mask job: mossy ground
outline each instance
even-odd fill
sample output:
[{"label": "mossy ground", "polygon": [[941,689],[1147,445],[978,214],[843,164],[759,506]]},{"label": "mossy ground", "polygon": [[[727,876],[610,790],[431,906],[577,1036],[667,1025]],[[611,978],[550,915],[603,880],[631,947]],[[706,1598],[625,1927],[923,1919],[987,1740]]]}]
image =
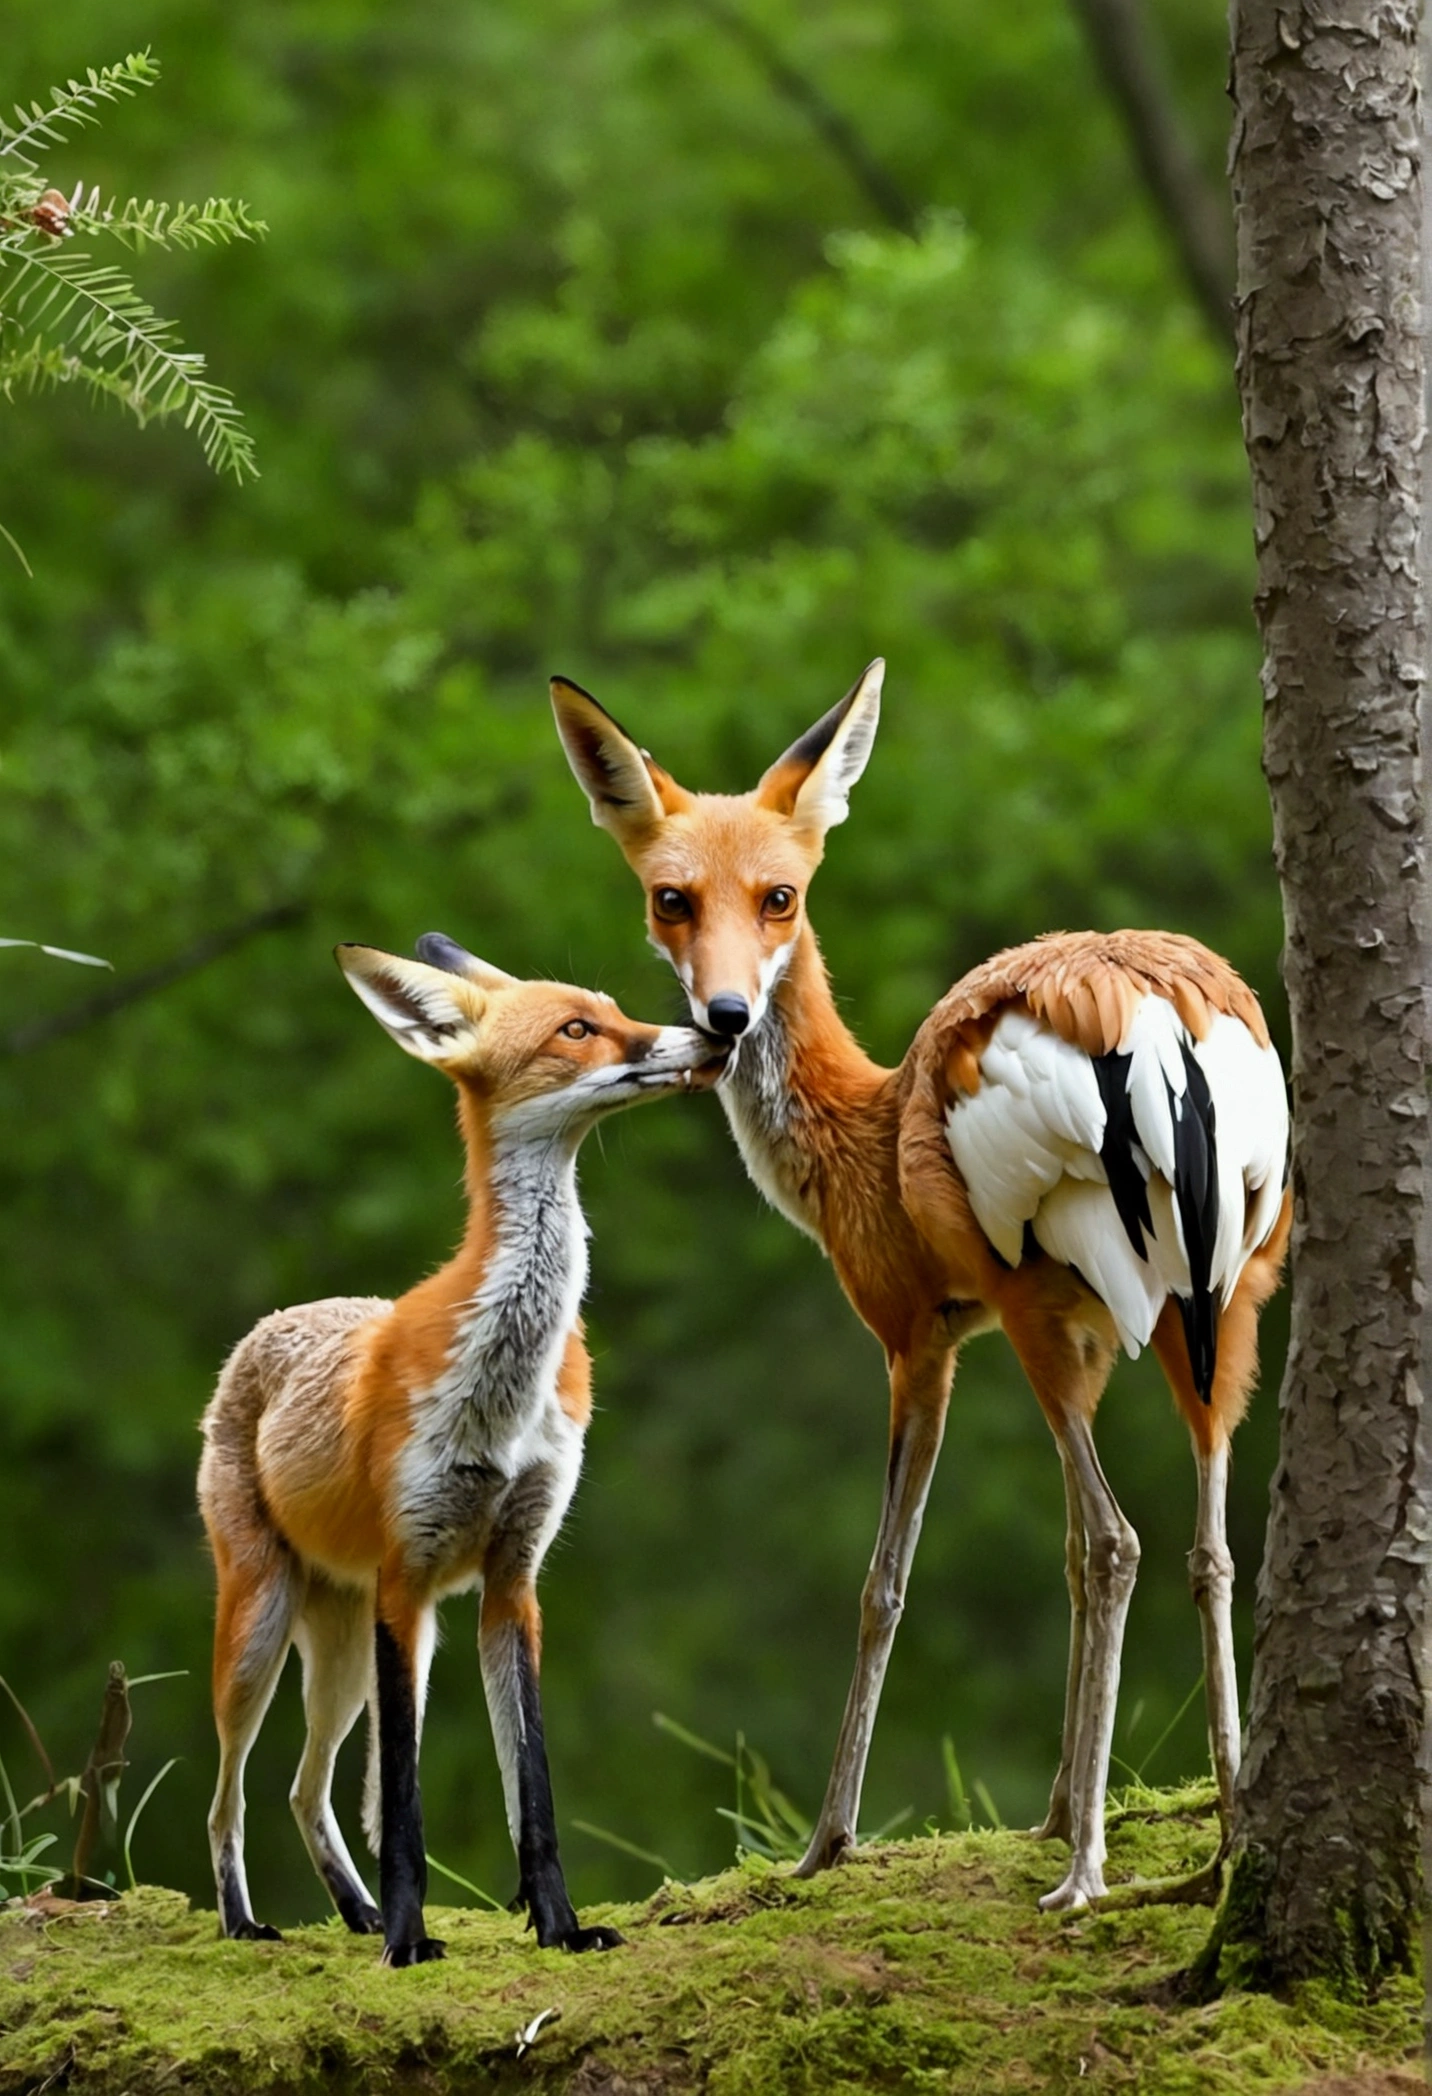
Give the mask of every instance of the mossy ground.
[{"label": "mossy ground", "polygon": [[[396,1973],[379,1967],[377,1945],[332,1925],[297,1929],[281,1944],[220,1943],[213,1919],[173,1893],[146,1888],[111,1905],[50,1914],[15,1907],[0,1913],[0,2096],[64,2089],[82,2096],[144,2096],[159,2090],[308,2096],[308,2092],[540,2090],[619,2096],[698,2090],[721,2096],[840,2090],[960,2092],[1139,2090],[1145,2096],[1299,2088],[1316,2078],[1406,2065],[1419,2044],[1420,1990],[1400,1982],[1358,2008],[1313,1989],[1288,2003],[1236,1993],[1203,2007],[1181,2002],[1174,1980],[1207,1938],[1208,1910],[1158,1905],[1058,1919],[1037,1913],[1036,1896],[1058,1878],[1060,1853],[1017,1832],[981,1832],[871,1846],[812,1884],[754,1862],[693,1886],[667,1884],[642,1906],[585,1910],[625,1932],[624,1949],[576,1958],[538,1952],[515,1917],[430,1908],[429,1925],[449,1943],[445,1962]],[[1207,1857],[1214,1837],[1207,1791],[1140,1795],[1110,1819],[1110,1881],[1181,1874]],[[518,2033],[544,2010],[559,2010],[519,2058]]]}]

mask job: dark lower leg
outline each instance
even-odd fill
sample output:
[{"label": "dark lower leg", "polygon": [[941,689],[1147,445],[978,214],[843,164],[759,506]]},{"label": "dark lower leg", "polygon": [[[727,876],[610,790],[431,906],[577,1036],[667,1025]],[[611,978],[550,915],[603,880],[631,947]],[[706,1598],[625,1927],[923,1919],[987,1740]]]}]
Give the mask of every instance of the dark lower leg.
[{"label": "dark lower leg", "polygon": [[387,1624],[378,1620],[375,1641],[381,1790],[380,1889],[385,1963],[401,1967],[442,1956],[443,1944],[426,1936],[423,1913],[427,1875],[417,1763],[417,1706],[412,1660]]},{"label": "dark lower leg", "polygon": [[503,1773],[520,1872],[518,1904],[525,1905],[540,1947],[580,1951],[610,1948],[624,1941],[614,1928],[581,1926],[569,1896],[561,1866],[542,1715],[534,1601],[530,1617],[498,1614],[499,1604],[485,1606],[481,1646],[484,1681]]}]

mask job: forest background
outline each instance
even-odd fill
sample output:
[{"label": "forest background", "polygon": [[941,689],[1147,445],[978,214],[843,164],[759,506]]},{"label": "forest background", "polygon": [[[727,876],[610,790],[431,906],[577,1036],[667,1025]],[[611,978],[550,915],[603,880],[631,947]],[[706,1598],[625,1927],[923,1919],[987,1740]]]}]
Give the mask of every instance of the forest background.
[{"label": "forest background", "polygon": [[[1198,315],[1066,0],[749,0],[749,21],[850,120],[917,218],[900,234],[715,0],[430,0],[419,10],[347,0],[52,0],[9,23],[5,90],[11,99],[148,46],[164,81],[45,159],[48,177],[130,195],[241,195],[272,230],[263,248],[136,258],[135,278],[246,407],[263,477],[242,489],[209,475],[192,440],[60,393],[7,403],[3,515],[35,571],[0,557],[0,929],[107,955],[122,982],[232,930],[245,934],[209,965],[73,1034],[36,1038],[94,979],[12,952],[0,982],[0,1661],[59,1762],[80,1765],[110,1659],[186,1675],[139,1691],[130,1796],[176,1754],[135,1844],[142,1874],[212,1898],[203,1825],[215,1767],[206,1684],[212,1586],[193,1498],[197,1419],[228,1346],[275,1304],[406,1287],[445,1256],[460,1229],[459,1156],[447,1087],[400,1056],[358,1008],[328,955],[343,938],[399,947],[441,928],[508,969],[600,985],[641,1016],[677,1017],[678,988],[643,944],[638,886],[589,817],[555,741],[544,686],[553,669],[586,684],[688,785],[740,790],[880,652],[891,662],[881,738],[812,895],[845,1011],[871,1053],[892,1063],[947,983],[996,947],[1056,926],[1162,924],[1204,937],[1249,975],[1286,1047],[1260,728],[1249,506],[1229,348]],[[594,1822],[690,1875],[730,1857],[731,1775],[652,1727],[655,1710],[728,1747],[743,1733],[806,1810],[818,1804],[844,1694],[885,1455],[885,1375],[817,1250],[762,1206],[709,1099],[628,1115],[584,1156],[598,1397],[583,1487],[545,1576],[547,1726],[568,1870],[578,1899],[645,1891],[659,1872],[572,1826]],[[1066,1639],[1061,1478],[1052,1443],[1002,1340],[967,1349],[874,1747],[866,1823],[958,1819],[942,1741],[1008,1824],[1039,1817],[1057,1756]],[[1194,1484],[1185,1438],[1149,1361],[1119,1368],[1099,1422],[1106,1469],[1144,1542],[1115,1754],[1154,1781],[1205,1768],[1196,1620],[1185,1586]],[[473,1603],[455,1601],[437,1663],[422,1768],[432,1851],[502,1896],[514,1880],[476,1667]],[[251,1769],[250,1867],[258,1911],[279,1922],[326,1911],[285,1805],[302,1725],[288,1675]],[[1210,181],[1222,179],[1227,26],[1215,0],[1159,0],[1150,10]],[[1274,1442],[1284,1318],[1268,1316],[1262,1395],[1239,1439],[1231,1513],[1243,1674]],[[0,1754],[33,1789],[19,1721],[0,1712]],[[355,1834],[359,1751],[348,1748],[339,1811]]]}]

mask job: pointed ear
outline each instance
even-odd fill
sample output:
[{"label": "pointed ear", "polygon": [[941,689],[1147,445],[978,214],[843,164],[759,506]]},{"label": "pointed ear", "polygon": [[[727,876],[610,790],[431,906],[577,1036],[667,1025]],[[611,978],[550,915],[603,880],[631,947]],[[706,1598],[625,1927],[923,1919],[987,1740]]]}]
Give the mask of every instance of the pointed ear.
[{"label": "pointed ear", "polygon": [[876,658],[842,701],[805,733],[764,774],[756,790],[757,803],[820,835],[848,816],[848,793],[866,768],[878,722],[885,661]]},{"label": "pointed ear", "polygon": [[475,1048],[487,993],[455,976],[422,963],[357,944],[345,944],[335,948],[335,957],[353,989],[397,1043],[416,1058],[441,1065],[459,1060]]},{"label": "pointed ear", "polygon": [[485,989],[492,990],[513,987],[517,979],[479,958],[445,934],[435,932],[421,935],[415,943],[415,951],[419,960],[431,967],[463,978]]},{"label": "pointed ear", "polygon": [[572,770],[588,798],[594,822],[612,832],[620,842],[633,841],[688,805],[691,797],[641,749],[589,694],[563,677],[553,677],[549,686],[558,732]]}]

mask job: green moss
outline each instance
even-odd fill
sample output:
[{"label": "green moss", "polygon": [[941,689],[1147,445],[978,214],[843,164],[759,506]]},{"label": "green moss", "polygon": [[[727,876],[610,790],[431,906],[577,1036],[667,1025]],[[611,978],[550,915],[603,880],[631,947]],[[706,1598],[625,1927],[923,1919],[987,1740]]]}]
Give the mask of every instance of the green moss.
[{"label": "green moss", "polygon": [[[1325,2002],[1324,2021],[1338,1998],[1356,2006],[1419,1966],[1419,1944],[1402,1917],[1420,1911],[1420,1897],[1413,1897],[1377,1916],[1331,1903],[1320,1912],[1321,1940],[1301,1953],[1319,1968],[1319,1991]],[[1191,1991],[1205,2000],[1227,1989],[1270,1988],[1284,1982],[1286,1967],[1276,1967],[1266,1948],[1266,1919],[1276,1869],[1274,1859],[1261,1849],[1238,1852],[1231,1865],[1227,1892],[1216,1926],[1191,1971]]]},{"label": "green moss", "polygon": [[[706,2091],[712,2096],[837,2091],[975,2092],[1141,2090],[1168,2096],[1294,2088],[1314,2074],[1403,2059],[1418,2046],[1419,1995],[1409,1981],[1360,2008],[1311,1988],[1291,2002],[1238,1994],[1191,2004],[1175,1983],[1208,1937],[1207,1910],[1162,1905],[1058,1918],[1039,1915],[1035,1899],[1058,1877],[1058,1853],[1024,1835],[1000,1831],[877,1845],[809,1885],[755,1861],[694,1886],[666,1883],[644,1906],[587,1910],[624,1930],[625,1949],[574,1959],[538,1952],[515,1918],[433,1909],[429,1920],[450,1946],[446,1962],[395,1974],[379,1966],[376,1945],[333,1924],[296,1930],[281,1945],[227,1944],[179,1895],[151,1889],[63,1915],[0,1912],[0,2096],[32,2096],[52,2080],[80,2096],[154,2089],[292,2096],[387,2090]],[[1127,1795],[1110,1822],[1110,1881],[1180,1874],[1206,1859],[1214,1839],[1207,1792]],[[547,2009],[561,2011],[518,2062],[518,2032]]]}]

